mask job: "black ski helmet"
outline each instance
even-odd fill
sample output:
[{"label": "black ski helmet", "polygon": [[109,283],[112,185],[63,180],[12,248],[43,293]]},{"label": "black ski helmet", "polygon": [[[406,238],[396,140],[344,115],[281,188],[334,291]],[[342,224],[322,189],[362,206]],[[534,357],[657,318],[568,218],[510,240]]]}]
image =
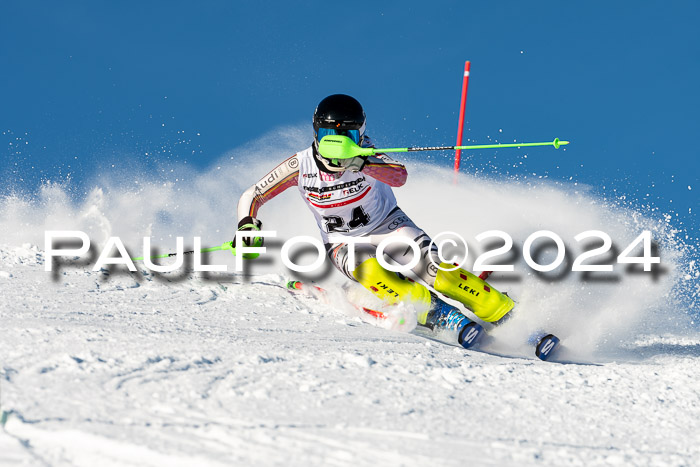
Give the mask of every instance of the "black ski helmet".
[{"label": "black ski helmet", "polygon": [[318,132],[319,128],[323,128],[339,130],[359,130],[361,139],[364,134],[366,118],[365,113],[360,103],[352,97],[344,94],[335,94],[324,98],[318,105],[313,115],[314,138],[318,144]]}]

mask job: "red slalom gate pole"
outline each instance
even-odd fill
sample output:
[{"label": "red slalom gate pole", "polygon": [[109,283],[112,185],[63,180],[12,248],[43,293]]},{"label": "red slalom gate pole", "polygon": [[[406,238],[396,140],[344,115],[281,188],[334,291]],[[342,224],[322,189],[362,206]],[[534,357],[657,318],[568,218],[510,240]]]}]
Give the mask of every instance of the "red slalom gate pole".
[{"label": "red slalom gate pole", "polygon": [[[465,66],[463,79],[461,99],[459,120],[458,125],[457,142],[456,146],[461,146],[462,144],[464,121],[468,86],[470,71],[470,61],[466,61]],[[461,150],[457,149],[455,155],[454,171],[455,175],[455,184],[456,182],[460,166]]]}]

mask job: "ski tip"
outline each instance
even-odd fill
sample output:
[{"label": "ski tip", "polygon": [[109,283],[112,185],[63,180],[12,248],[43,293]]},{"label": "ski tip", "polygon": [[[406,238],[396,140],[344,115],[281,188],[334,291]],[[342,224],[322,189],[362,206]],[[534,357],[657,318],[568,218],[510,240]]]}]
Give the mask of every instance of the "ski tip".
[{"label": "ski tip", "polygon": [[[383,312],[372,309],[362,306],[361,309],[366,313],[378,319],[386,319],[389,317]],[[399,323],[402,324],[404,323]]]},{"label": "ski tip", "polygon": [[466,349],[473,347],[481,338],[485,332],[482,326],[475,322],[471,321],[460,330],[458,337],[458,342]]},{"label": "ski tip", "polygon": [[537,357],[541,360],[546,361],[551,357],[555,350],[558,346],[560,342],[559,338],[552,334],[547,334],[538,341],[536,348],[535,353]]}]

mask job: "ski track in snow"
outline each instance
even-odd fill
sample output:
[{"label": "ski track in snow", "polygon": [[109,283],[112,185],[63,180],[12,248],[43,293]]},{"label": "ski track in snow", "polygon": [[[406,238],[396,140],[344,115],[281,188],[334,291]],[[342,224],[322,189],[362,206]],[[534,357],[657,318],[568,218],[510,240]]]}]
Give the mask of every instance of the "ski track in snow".
[{"label": "ski track in snow", "polygon": [[12,413],[0,438],[3,465],[305,465],[491,465],[579,464],[697,465],[700,459],[699,339],[668,340],[654,351],[654,342],[637,342],[640,349],[649,351],[643,360],[597,364],[560,364],[490,355],[367,324],[338,307],[276,287],[284,279],[277,275],[256,276],[254,285],[233,274],[221,274],[215,280],[194,276],[174,282],[149,274],[93,272],[80,267],[63,266],[55,281],[47,281],[41,251],[34,247],[15,248],[3,246],[2,309],[2,405]]},{"label": "ski track in snow", "polygon": [[[330,291],[331,304],[285,291],[279,261],[273,256],[246,263],[247,274],[131,273],[122,268],[93,272],[87,261],[62,265],[56,275],[45,271],[43,245],[45,230],[84,230],[99,249],[109,236],[119,236],[133,252],[140,252],[140,239],[147,235],[162,252],[174,249],[174,236],[202,236],[202,245],[218,245],[233,232],[235,200],[252,181],[308,143],[307,129],[285,128],[227,155],[217,168],[200,173],[179,165],[143,175],[125,172],[123,180],[101,179],[77,201],[69,187],[48,183],[31,198],[16,195],[0,198],[0,405],[10,416],[0,434],[0,465],[331,465],[700,465],[700,334],[697,327],[699,294],[697,250],[669,216],[656,216],[597,198],[581,185],[532,180],[493,181],[465,174],[456,187],[448,170],[409,163],[409,184],[395,192],[401,207],[430,234],[455,230],[469,239],[492,228],[507,231],[518,245],[535,230],[550,229],[575,248],[574,235],[594,228],[606,231],[621,250],[645,229],[660,243],[663,269],[659,275],[616,272],[583,281],[578,273],[555,277],[533,274],[517,260],[518,278],[493,276],[494,285],[510,292],[518,304],[513,319],[487,339],[479,352],[439,342],[434,335],[385,329],[364,321],[341,299],[340,276],[335,270],[315,278]],[[279,230],[287,238],[297,235],[317,236],[315,221],[291,189],[260,211],[266,230]],[[522,342],[536,328],[545,328],[564,339],[557,363],[540,362]],[[233,271],[233,257],[220,252],[209,257]],[[443,202],[431,203],[425,195],[439,191]]]}]

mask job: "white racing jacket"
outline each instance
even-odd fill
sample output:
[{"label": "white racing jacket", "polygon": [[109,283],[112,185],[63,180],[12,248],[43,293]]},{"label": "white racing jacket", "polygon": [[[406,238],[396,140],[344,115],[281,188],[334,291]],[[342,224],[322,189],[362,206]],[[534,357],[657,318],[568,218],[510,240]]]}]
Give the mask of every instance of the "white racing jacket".
[{"label": "white racing jacket", "polygon": [[366,235],[372,232],[397,206],[391,187],[403,186],[408,176],[405,167],[382,154],[370,157],[361,172],[348,171],[336,173],[322,172],[313,155],[314,147],[309,147],[284,161],[243,193],[239,201],[237,212],[239,219],[249,216],[256,217],[260,207],[265,203],[287,189],[296,185],[307,205],[314,214],[324,242],[328,244],[328,234],[336,234],[353,237]]}]

